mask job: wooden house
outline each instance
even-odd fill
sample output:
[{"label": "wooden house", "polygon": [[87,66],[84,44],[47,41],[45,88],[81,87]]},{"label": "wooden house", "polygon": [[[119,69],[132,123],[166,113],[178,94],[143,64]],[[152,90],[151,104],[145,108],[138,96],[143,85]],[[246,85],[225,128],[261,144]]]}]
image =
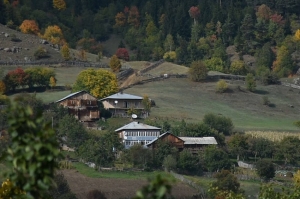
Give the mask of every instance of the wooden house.
[{"label": "wooden house", "polygon": [[197,153],[201,150],[203,150],[206,146],[211,145],[216,145],[218,144],[215,138],[213,137],[178,137],[184,141],[184,148],[189,150],[193,153]]},{"label": "wooden house", "polygon": [[98,102],[97,98],[85,91],[80,91],[71,94],[55,102],[65,107],[69,109],[68,110],[69,114],[74,115],[74,117],[80,121],[85,122],[89,122],[94,121],[99,119],[100,115],[99,107],[98,106]]},{"label": "wooden house", "polygon": [[156,149],[157,145],[159,141],[166,142],[170,143],[171,145],[171,146],[175,147],[180,151],[182,151],[184,147],[184,141],[180,138],[176,136],[169,132],[168,132],[161,134],[161,135],[150,142],[146,145],[147,147],[152,149]]},{"label": "wooden house", "polygon": [[143,115],[144,109],[144,107],[142,103],[143,97],[124,93],[122,92],[118,92],[120,93],[117,93],[107,97],[100,100],[103,104],[104,108],[110,111],[114,117],[129,117],[132,115],[129,115],[127,111],[130,109],[133,109],[141,113],[141,115]]},{"label": "wooden house", "polygon": [[138,122],[134,121],[126,125],[115,130],[126,149],[127,149],[136,144],[139,144],[144,146],[156,138],[160,136],[160,128],[148,125]]}]

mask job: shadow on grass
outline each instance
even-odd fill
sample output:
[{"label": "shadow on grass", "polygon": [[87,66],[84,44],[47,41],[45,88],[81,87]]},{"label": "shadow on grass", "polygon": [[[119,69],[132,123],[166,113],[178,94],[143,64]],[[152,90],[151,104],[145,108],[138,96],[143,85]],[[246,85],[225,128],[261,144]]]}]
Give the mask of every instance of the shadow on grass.
[{"label": "shadow on grass", "polygon": [[256,90],[254,93],[258,94],[263,95],[269,94],[269,92],[264,90]]}]

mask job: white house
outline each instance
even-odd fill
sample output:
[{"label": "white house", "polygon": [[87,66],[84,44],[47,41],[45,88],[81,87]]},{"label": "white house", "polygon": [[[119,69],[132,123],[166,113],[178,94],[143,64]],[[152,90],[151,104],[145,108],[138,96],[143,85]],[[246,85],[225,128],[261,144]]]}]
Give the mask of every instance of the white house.
[{"label": "white house", "polygon": [[160,128],[148,125],[135,121],[115,130],[115,132],[117,132],[125,147],[127,149],[136,144],[140,144],[144,146],[156,138],[160,136]]}]

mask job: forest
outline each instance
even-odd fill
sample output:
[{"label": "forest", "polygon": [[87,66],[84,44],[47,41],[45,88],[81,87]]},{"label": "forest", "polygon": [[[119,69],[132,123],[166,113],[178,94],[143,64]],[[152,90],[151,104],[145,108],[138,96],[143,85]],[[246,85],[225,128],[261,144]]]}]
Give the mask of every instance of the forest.
[{"label": "forest", "polygon": [[[0,23],[5,24],[9,27],[33,34],[42,35],[49,31],[49,27],[57,27],[62,30],[61,40],[57,41],[61,44],[67,43],[71,48],[79,49],[96,54],[111,56],[101,44],[113,34],[117,35],[122,38],[118,48],[128,47],[131,52],[128,59],[133,60],[144,60],[151,61],[163,58],[168,61],[189,66],[192,61],[203,60],[208,69],[227,73],[244,74],[251,72],[259,76],[274,76],[283,77],[297,73],[297,59],[300,36],[300,27],[299,18],[300,2],[296,0],[223,0],[211,1],[206,0],[200,1],[192,0],[182,1],[176,0],[156,1],[133,1],[61,0],[48,0],[37,2],[30,0],[5,0],[0,2]],[[243,55],[250,55],[256,58],[255,69],[249,65],[233,64],[229,59],[226,53],[226,47],[233,45],[243,62]],[[23,24],[25,20],[31,20],[35,22],[25,29]]]}]

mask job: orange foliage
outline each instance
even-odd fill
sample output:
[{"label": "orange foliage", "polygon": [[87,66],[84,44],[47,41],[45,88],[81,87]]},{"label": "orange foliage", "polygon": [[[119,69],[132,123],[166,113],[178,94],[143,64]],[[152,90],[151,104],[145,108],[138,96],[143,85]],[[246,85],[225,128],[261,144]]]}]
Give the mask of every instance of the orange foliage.
[{"label": "orange foliage", "polygon": [[69,48],[67,44],[64,44],[61,49],[61,53],[65,61],[66,60],[70,60],[71,56],[70,58],[70,52]]},{"label": "orange foliage", "polygon": [[5,93],[6,91],[6,87],[4,81],[0,81],[0,95]]},{"label": "orange foliage", "polygon": [[123,26],[126,24],[126,17],[124,13],[123,12],[119,12],[115,17],[116,26],[120,26],[118,27]]},{"label": "orange foliage", "polygon": [[37,24],[34,20],[24,20],[20,26],[19,29],[20,27],[21,32],[28,34],[36,34],[36,36],[39,32],[39,28]]},{"label": "orange foliage", "polygon": [[136,6],[132,6],[129,12],[128,21],[129,24],[135,26],[135,27],[139,27],[140,23],[139,19],[140,17],[138,9]]}]

